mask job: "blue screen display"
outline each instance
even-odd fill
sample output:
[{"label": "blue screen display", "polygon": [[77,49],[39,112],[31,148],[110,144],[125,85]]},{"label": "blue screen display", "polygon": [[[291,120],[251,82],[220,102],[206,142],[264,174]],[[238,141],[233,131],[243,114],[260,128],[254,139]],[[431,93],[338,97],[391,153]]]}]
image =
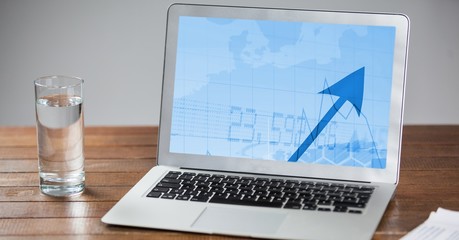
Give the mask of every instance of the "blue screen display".
[{"label": "blue screen display", "polygon": [[179,23],[170,143],[170,152],[315,164],[325,164],[385,169],[391,92],[395,28],[391,27],[317,23],[193,17],[181,17]]}]

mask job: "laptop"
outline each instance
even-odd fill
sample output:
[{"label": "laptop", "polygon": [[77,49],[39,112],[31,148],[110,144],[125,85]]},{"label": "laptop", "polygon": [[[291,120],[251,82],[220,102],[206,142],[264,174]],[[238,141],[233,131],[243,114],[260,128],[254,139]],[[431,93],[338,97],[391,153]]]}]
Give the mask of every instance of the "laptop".
[{"label": "laptop", "polygon": [[157,163],[101,220],[108,224],[178,231],[278,239],[371,239],[397,186],[399,176],[404,96],[409,30],[409,19],[401,14],[344,12],[334,11],[175,4],[168,8],[161,110],[157,156]]}]

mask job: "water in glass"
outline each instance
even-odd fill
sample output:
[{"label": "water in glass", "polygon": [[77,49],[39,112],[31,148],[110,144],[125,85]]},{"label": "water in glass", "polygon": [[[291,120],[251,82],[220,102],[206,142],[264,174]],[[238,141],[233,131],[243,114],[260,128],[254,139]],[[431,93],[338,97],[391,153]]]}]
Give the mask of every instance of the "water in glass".
[{"label": "water in glass", "polygon": [[84,189],[85,183],[84,160],[83,148],[84,143],[83,138],[83,102],[81,97],[62,94],[58,94],[40,97],[36,103],[37,136],[40,143],[38,149],[39,165],[40,187],[43,193],[54,196],[69,196],[81,194]]}]

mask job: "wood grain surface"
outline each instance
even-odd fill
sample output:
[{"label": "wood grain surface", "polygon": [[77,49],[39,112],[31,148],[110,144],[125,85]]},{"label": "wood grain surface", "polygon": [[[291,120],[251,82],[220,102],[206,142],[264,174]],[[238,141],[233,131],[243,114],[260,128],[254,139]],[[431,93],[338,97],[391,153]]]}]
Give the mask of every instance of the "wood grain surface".
[{"label": "wood grain surface", "polygon": [[[40,193],[38,186],[36,133],[34,127],[0,127],[0,238],[15,239],[168,239],[241,239],[234,237],[186,233],[137,228],[112,226],[101,223],[100,218],[155,164],[156,158],[158,128],[153,125],[143,127],[85,127],[85,164],[87,188],[82,196],[71,198],[51,198]],[[442,207],[459,211],[459,126],[404,126],[400,182],[395,198],[391,201],[373,239],[398,239],[427,219],[430,212]]]}]

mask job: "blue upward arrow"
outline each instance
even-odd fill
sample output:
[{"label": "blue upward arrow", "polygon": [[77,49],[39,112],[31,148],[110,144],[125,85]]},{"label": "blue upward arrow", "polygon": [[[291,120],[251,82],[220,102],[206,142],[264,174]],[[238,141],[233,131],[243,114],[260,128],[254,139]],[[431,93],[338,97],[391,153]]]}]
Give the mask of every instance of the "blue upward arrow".
[{"label": "blue upward arrow", "polygon": [[363,67],[345,77],[333,85],[318,93],[324,94],[328,94],[338,96],[339,98],[328,111],[319,122],[309,135],[290,158],[288,161],[291,162],[296,162],[309,147],[319,135],[323,129],[324,129],[334,116],[344,104],[348,100],[355,108],[357,112],[358,116],[360,116],[363,98],[364,86],[364,74],[365,68]]}]

